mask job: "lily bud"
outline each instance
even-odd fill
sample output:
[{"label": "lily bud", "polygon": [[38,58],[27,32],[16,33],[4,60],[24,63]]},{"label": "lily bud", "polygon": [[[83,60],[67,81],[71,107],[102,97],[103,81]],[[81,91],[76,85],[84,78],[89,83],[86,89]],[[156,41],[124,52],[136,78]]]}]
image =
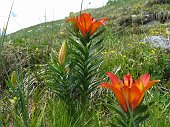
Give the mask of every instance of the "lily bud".
[{"label": "lily bud", "polygon": [[15,71],[13,71],[11,77],[11,83],[14,85],[16,85],[17,81],[17,76]]},{"label": "lily bud", "polygon": [[62,45],[59,52],[58,60],[59,64],[63,64],[65,61],[68,55],[68,46],[66,41],[65,40],[62,44]]}]

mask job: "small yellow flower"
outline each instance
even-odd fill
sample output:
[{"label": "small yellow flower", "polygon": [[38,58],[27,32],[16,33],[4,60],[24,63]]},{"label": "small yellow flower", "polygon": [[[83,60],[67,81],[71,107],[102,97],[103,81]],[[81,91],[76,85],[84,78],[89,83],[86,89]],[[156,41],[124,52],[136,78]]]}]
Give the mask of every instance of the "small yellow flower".
[{"label": "small yellow flower", "polygon": [[141,4],[139,2],[137,5],[137,8],[141,8]]},{"label": "small yellow flower", "polygon": [[109,51],[112,53],[115,53],[115,51],[113,50]]},{"label": "small yellow flower", "polygon": [[151,50],[151,53],[154,54],[155,54],[155,50]]},{"label": "small yellow flower", "polygon": [[140,42],[140,44],[145,44],[145,42]]},{"label": "small yellow flower", "polygon": [[61,31],[60,34],[62,36],[66,35],[65,34],[65,32]]},{"label": "small yellow flower", "polygon": [[16,95],[13,99],[9,99],[9,100],[11,103],[13,107],[16,103],[17,99]]},{"label": "small yellow flower", "polygon": [[17,97],[16,96],[12,99],[15,101],[17,101]]},{"label": "small yellow flower", "polygon": [[109,52],[105,51],[104,50],[103,54],[107,54]]}]

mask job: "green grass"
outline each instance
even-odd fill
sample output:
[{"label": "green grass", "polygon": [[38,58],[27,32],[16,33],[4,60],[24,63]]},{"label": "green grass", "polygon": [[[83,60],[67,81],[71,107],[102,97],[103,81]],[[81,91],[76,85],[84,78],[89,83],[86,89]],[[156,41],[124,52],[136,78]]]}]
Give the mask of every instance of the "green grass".
[{"label": "green grass", "polygon": [[[109,91],[97,88],[92,94],[88,107],[85,111],[77,110],[73,116],[70,116],[65,103],[58,99],[58,98],[54,93],[49,90],[48,83],[50,82],[47,76],[48,71],[47,69],[49,64],[51,64],[50,57],[52,51],[57,57],[61,43],[69,37],[68,32],[66,28],[65,19],[41,24],[18,31],[7,36],[3,42],[2,56],[7,72],[0,72],[0,80],[3,81],[3,94],[0,95],[0,106],[3,110],[0,116],[0,121],[2,126],[7,127],[11,126],[18,127],[43,127],[41,126],[53,127],[111,127],[111,124],[117,124],[116,118],[119,117],[115,111],[107,109],[103,104],[107,103],[118,106],[116,100],[111,92]],[[105,72],[109,72],[111,71],[115,73],[120,77],[128,73],[130,73],[136,79],[141,75],[147,72],[151,74],[151,79],[161,79],[160,84],[166,89],[163,89],[157,84],[147,93],[145,99],[143,100],[143,104],[148,104],[148,102],[154,102],[149,108],[148,112],[150,116],[148,120],[144,122],[141,126],[148,127],[166,127],[170,126],[170,89],[169,78],[170,66],[170,56],[169,52],[166,52],[160,48],[154,48],[140,41],[145,37],[151,35],[160,35],[166,37],[165,28],[170,26],[170,21],[163,24],[159,22],[151,26],[143,24],[135,24],[131,23],[127,25],[120,25],[121,21],[130,17],[134,14],[141,18],[142,13],[158,13],[163,10],[164,11],[169,10],[170,5],[166,4],[151,5],[147,4],[147,6],[143,0],[120,0],[116,3],[113,3],[97,9],[82,10],[85,12],[89,12],[97,18],[106,17],[110,18],[106,25],[106,31],[103,33],[104,39],[103,43],[104,47],[101,58],[103,61],[100,68],[101,72],[99,77],[102,81],[106,81]],[[11,82],[10,76],[15,69],[17,73],[17,79],[18,85],[14,86]],[[9,77],[3,78],[1,76],[7,73]],[[111,97],[111,101],[104,95],[106,94]],[[79,104],[75,104],[76,107]],[[16,96],[17,100],[14,99]]]}]

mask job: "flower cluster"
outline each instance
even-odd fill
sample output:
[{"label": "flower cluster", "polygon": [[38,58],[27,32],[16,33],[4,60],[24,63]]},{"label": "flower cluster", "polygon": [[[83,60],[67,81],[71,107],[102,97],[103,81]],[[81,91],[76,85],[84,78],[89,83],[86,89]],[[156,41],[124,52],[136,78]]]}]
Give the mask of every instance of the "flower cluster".
[{"label": "flower cluster", "polygon": [[104,87],[108,88],[112,90],[116,97],[118,102],[124,111],[125,112],[129,111],[128,110],[128,106],[129,106],[131,111],[132,111],[142,102],[145,92],[152,87],[155,83],[159,82],[159,80],[154,80],[150,81],[150,75],[148,74],[147,73],[139,77],[138,80],[134,81],[134,80],[130,74],[127,74],[123,76],[123,80],[119,80],[117,76],[114,74],[110,72],[107,73],[107,75],[110,79],[112,83],[112,84],[105,82],[99,85],[100,87]]},{"label": "flower cluster", "polygon": [[109,18],[103,18],[98,21],[91,16],[92,15],[88,13],[84,13],[80,15],[80,17],[77,16],[73,18],[68,18],[66,21],[66,23],[71,21],[76,29],[79,30],[80,30],[80,31],[84,37],[87,36],[88,32],[90,35],[93,35],[98,28],[102,25],[105,25],[105,21],[109,20],[107,19]]}]

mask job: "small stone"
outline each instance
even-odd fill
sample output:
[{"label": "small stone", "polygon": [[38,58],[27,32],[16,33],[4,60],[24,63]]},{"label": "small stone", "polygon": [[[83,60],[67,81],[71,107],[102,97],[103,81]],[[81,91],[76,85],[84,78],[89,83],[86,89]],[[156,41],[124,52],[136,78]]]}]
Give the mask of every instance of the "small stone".
[{"label": "small stone", "polygon": [[149,37],[145,37],[141,42],[150,43],[152,46],[157,48],[160,47],[165,50],[168,50],[170,47],[170,40],[168,40],[168,39],[161,36],[147,36]]}]

